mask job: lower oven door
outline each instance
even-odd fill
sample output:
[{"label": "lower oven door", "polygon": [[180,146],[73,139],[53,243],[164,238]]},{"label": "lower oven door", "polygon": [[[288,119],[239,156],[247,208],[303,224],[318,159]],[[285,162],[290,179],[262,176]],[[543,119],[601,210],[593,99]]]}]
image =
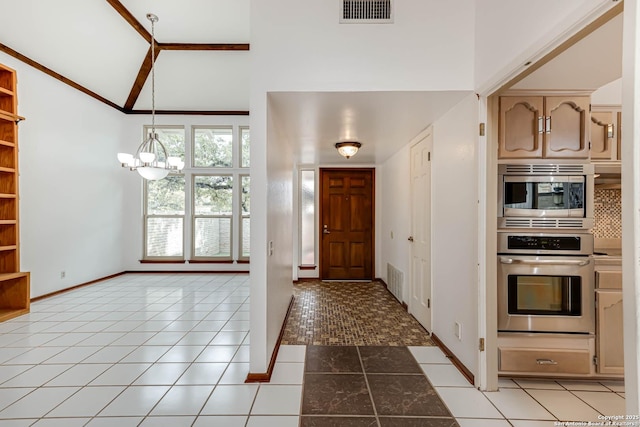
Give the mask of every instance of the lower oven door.
[{"label": "lower oven door", "polygon": [[595,333],[594,273],[593,264],[590,257],[526,256],[499,255],[498,260],[498,330],[502,332],[512,331],[516,332]]}]

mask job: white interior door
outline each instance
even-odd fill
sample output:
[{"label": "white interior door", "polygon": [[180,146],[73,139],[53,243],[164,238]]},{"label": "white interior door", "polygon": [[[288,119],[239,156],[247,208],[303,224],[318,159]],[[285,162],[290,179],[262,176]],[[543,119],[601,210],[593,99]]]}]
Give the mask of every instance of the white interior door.
[{"label": "white interior door", "polygon": [[421,140],[411,147],[410,155],[411,159],[411,211],[412,233],[410,238],[412,242],[411,257],[411,277],[409,311],[427,330],[431,332],[431,204],[431,153],[433,142],[430,129]]}]

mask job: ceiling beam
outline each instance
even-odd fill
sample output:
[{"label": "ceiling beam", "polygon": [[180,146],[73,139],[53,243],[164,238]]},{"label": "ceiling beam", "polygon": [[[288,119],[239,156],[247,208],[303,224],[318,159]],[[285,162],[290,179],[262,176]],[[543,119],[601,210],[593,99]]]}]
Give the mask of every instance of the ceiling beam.
[{"label": "ceiling beam", "polygon": [[152,37],[150,33],[146,29],[131,13],[128,9],[125,8],[119,0],[105,0],[136,30],[147,42],[147,43],[151,43]]},{"label": "ceiling beam", "polygon": [[103,97],[66,77],[25,56],[5,45],[0,42],[0,51],[5,53],[38,70],[72,87],[107,105],[112,107],[124,113],[124,109],[113,102]]},{"label": "ceiling beam", "polygon": [[171,50],[194,51],[249,51],[250,47],[249,43],[236,43],[230,44],[220,43],[210,44],[188,43],[159,43],[158,46],[161,50]]},{"label": "ceiling beam", "polygon": [[160,49],[155,49],[155,57],[151,60],[151,47],[149,50],[145,56],[145,57],[129,95],[123,107],[126,110],[131,110],[134,106],[151,71],[153,61],[154,63],[160,53]]},{"label": "ceiling beam", "polygon": [[[250,111],[240,110],[207,110],[203,111],[187,110],[155,110],[156,115],[189,115],[220,116],[248,116]],[[127,114],[151,114],[151,110],[125,110],[124,112]]]}]

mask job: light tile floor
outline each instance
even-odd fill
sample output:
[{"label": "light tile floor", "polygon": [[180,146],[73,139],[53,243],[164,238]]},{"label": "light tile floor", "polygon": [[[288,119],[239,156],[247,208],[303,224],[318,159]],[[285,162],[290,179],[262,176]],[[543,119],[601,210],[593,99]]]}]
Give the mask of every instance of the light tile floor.
[{"label": "light tile floor", "polygon": [[[244,384],[249,368],[249,298],[248,275],[220,274],[128,274],[33,303],[30,314],[0,324],[0,425],[4,427],[33,426],[41,427],[172,426],[285,427],[298,425],[306,346],[281,346],[271,383],[267,384]],[[554,425],[554,421],[580,421],[597,420],[598,416],[624,414],[624,388],[621,382],[594,382],[515,380],[500,379],[500,392],[483,393],[470,386],[437,347],[408,347],[461,427],[496,426],[534,427]]]}]

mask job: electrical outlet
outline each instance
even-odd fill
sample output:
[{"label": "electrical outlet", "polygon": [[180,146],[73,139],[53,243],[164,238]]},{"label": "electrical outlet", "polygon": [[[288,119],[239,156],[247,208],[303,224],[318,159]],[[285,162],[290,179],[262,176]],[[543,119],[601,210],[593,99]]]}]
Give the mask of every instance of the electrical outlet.
[{"label": "electrical outlet", "polygon": [[457,322],[455,322],[454,327],[454,333],[457,338],[461,341],[461,324]]},{"label": "electrical outlet", "polygon": [[66,273],[65,271],[61,271],[60,274],[60,278],[63,279],[66,277]]}]

